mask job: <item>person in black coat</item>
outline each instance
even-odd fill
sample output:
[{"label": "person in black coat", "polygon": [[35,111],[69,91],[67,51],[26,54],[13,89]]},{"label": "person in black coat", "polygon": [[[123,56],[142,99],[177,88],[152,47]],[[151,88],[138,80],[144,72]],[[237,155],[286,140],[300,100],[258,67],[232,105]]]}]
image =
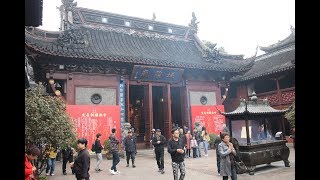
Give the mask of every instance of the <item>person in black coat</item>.
[{"label": "person in black coat", "polygon": [[164,145],[166,142],[166,138],[162,135],[161,134],[161,130],[159,129],[156,130],[156,135],[152,140],[152,144],[154,145],[155,149],[156,159],[159,171],[158,169],[158,171],[162,173],[163,175],[164,171]]},{"label": "person in black coat", "polygon": [[125,147],[126,155],[127,164],[126,167],[129,167],[129,161],[131,157],[132,162],[132,166],[133,168],[137,167],[135,166],[136,144],[136,138],[134,138],[131,130],[128,131],[128,136],[124,138],[124,141],[123,142]]},{"label": "person in black coat", "polygon": [[217,168],[219,176],[220,174],[220,159],[221,161],[218,149],[218,146],[221,142],[222,141],[220,137],[221,135],[221,131],[219,135],[220,136],[217,136],[214,142],[216,150],[216,154]]},{"label": "person in black coat", "polygon": [[[68,147],[66,147],[61,150],[63,161],[62,167],[62,171],[64,175],[67,175],[66,170],[66,165],[68,161],[69,163],[73,162],[73,151],[71,146],[70,143],[66,146]],[[72,173],[73,174],[74,174],[73,170]]]},{"label": "person in black coat", "polygon": [[101,135],[102,137],[101,133],[99,133],[96,135],[96,139],[94,144],[95,148],[94,150],[95,150],[97,162],[95,170],[98,172],[103,170],[100,169],[100,165],[102,161],[102,151],[104,147],[101,144]]},{"label": "person in black coat", "polygon": [[90,162],[90,156],[88,150],[86,149],[88,141],[84,138],[80,138],[77,142],[77,146],[79,151],[77,156],[74,161],[75,162],[70,163],[73,170],[75,174],[77,180],[89,180],[90,174],[89,176]]},{"label": "person in black coat", "polygon": [[[174,180],[183,180],[185,177],[185,173],[186,173],[185,169],[184,156],[185,156],[184,143],[183,143],[181,138],[179,138],[179,133],[178,129],[174,129],[170,132],[172,133],[172,137],[168,142],[168,153],[172,154],[171,155],[172,162],[172,166],[174,178]],[[179,169],[180,171],[180,178],[179,175]]]}]

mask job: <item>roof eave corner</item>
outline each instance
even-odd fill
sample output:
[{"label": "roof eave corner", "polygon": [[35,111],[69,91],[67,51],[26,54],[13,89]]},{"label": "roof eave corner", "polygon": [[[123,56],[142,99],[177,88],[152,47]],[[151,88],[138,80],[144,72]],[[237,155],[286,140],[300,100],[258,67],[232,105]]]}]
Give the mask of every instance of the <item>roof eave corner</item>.
[{"label": "roof eave corner", "polygon": [[216,110],[217,108],[218,113],[225,116],[227,114],[225,112],[221,112],[221,110],[219,110],[215,105]]}]

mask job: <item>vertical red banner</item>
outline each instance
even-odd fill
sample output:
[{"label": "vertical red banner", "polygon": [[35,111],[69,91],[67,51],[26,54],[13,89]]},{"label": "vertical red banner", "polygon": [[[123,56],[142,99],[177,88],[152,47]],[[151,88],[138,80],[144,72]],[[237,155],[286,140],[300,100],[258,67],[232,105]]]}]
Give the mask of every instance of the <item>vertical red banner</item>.
[{"label": "vertical red banner", "polygon": [[219,114],[218,109],[222,112],[224,112],[224,106],[222,105],[217,105],[215,106],[191,106],[192,124],[192,129],[194,129],[194,124],[195,122],[199,122],[201,127],[206,127],[208,133],[211,134],[219,134],[223,129],[223,124],[225,124],[225,116]]},{"label": "vertical red banner", "polygon": [[108,138],[111,133],[111,128],[116,128],[116,136],[119,140],[121,135],[120,122],[120,106],[113,106],[79,105],[67,105],[66,109],[71,118],[75,125],[78,138],[82,137],[88,139],[88,147],[90,150],[92,144],[96,138],[96,133],[102,133],[101,142],[102,143]]}]

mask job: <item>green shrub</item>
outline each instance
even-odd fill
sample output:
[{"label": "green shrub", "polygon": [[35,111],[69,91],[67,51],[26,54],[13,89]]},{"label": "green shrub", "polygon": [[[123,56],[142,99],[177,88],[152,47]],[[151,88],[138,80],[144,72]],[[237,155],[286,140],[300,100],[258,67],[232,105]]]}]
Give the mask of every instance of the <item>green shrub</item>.
[{"label": "green shrub", "polygon": [[295,100],[290,107],[289,107],[287,112],[285,114],[285,118],[287,119],[289,123],[292,128],[295,127]]},{"label": "green shrub", "polygon": [[104,144],[104,151],[109,152],[111,151],[111,146],[110,139],[106,139],[103,144]]},{"label": "green shrub", "polygon": [[72,142],[71,147],[75,149],[75,150],[79,149],[77,147],[77,141],[73,141],[73,144]]},{"label": "green shrub", "polygon": [[215,134],[209,134],[210,139],[209,144],[211,149],[214,149],[215,147],[214,143],[218,136]]},{"label": "green shrub", "polygon": [[[112,159],[111,146],[110,139],[106,139],[103,144],[104,144],[104,150],[106,153],[106,157],[109,161],[110,160]],[[121,158],[125,158],[125,156],[124,152],[121,147],[121,145],[119,145],[119,157]]]},{"label": "green shrub", "polygon": [[104,144],[104,150],[106,153],[106,158],[109,160],[113,159],[112,158],[111,148],[111,144],[110,139],[106,139],[103,144]]},{"label": "green shrub", "polygon": [[39,85],[35,87],[25,91],[25,136],[26,144],[34,144],[39,145],[44,143],[49,144],[55,144],[59,147],[63,147],[67,146],[67,141],[76,141],[76,136],[75,127],[69,115],[66,111],[66,103],[61,99],[57,97],[44,94],[42,94],[43,88],[45,92],[43,85]]},{"label": "green shrub", "polygon": [[38,180],[48,180],[48,177],[44,176],[40,176],[39,175]]}]

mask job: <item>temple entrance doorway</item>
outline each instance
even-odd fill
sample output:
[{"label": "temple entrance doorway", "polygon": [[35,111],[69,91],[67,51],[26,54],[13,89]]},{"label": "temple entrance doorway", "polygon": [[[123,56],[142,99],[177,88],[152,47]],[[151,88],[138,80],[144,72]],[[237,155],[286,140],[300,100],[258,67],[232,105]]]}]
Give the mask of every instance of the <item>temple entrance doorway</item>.
[{"label": "temple entrance doorway", "polygon": [[166,113],[165,110],[164,103],[165,99],[164,98],[163,87],[161,86],[153,86],[152,88],[152,92],[153,116],[153,128],[162,130],[162,135],[164,132],[164,114]]},{"label": "temple entrance doorway", "polygon": [[129,122],[134,129],[135,129],[135,133],[137,136],[137,143],[144,143],[145,127],[144,106],[144,86],[140,85],[130,85],[129,90]]},{"label": "temple entrance doorway", "polygon": [[171,87],[171,113],[172,121],[173,125],[179,125],[177,126],[181,127],[183,126],[182,121],[182,111],[181,94],[181,88],[179,87]]}]

